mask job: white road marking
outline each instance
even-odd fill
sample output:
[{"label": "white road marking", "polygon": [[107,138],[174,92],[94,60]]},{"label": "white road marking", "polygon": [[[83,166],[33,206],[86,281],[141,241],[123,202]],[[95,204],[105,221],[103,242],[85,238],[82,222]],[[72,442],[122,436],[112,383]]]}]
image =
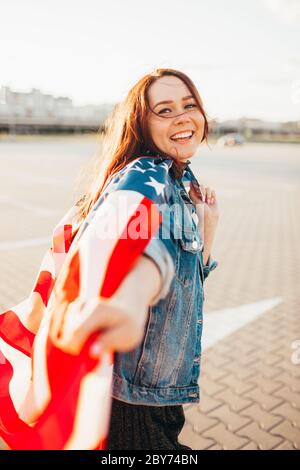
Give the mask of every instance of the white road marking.
[{"label": "white road marking", "polygon": [[0,242],[0,251],[5,251],[18,249],[28,247],[32,247],[46,245],[51,243],[51,237],[47,236],[49,237],[44,237],[29,239],[15,241],[9,242]]},{"label": "white road marking", "polygon": [[202,351],[214,346],[218,342],[233,333],[240,329],[247,324],[255,320],[272,309],[284,300],[280,297],[276,297],[260,301],[243,305],[237,307],[224,309],[206,314],[204,314],[202,341]]}]

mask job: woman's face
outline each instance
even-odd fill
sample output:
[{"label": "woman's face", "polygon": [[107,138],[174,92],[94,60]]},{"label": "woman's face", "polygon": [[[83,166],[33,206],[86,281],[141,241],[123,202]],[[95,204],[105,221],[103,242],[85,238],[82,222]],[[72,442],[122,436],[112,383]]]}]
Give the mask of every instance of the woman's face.
[{"label": "woman's face", "polygon": [[[148,94],[149,103],[151,108],[156,114],[149,112],[148,122],[150,134],[156,146],[165,153],[182,161],[189,159],[194,155],[203,138],[205,120],[196,102],[191,93],[183,81],[177,77],[173,76],[165,76],[158,79],[149,87]],[[182,132],[186,133],[187,137],[179,136]],[[163,101],[169,101],[169,103],[160,103]]]}]

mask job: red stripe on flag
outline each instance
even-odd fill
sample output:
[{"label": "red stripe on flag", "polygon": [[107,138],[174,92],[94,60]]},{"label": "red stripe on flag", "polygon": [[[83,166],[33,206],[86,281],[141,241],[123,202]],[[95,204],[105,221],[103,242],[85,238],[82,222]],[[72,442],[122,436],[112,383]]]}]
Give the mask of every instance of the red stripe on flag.
[{"label": "red stripe on flag", "polygon": [[16,313],[10,310],[0,315],[0,337],[8,344],[21,352],[26,355],[30,357],[31,355],[33,342],[35,337],[35,335],[28,330],[22,323]]},{"label": "red stripe on flag", "polygon": [[72,225],[64,225],[64,234],[65,250],[66,254],[68,252],[72,242]]},{"label": "red stripe on flag", "polygon": [[[161,223],[161,216],[155,203],[148,198],[144,197],[135,212],[128,221],[127,225],[115,246],[108,263],[104,282],[101,287],[99,295],[108,298],[112,296],[122,281],[125,276],[130,270],[137,258],[142,252],[158,229]],[[141,235],[136,239],[131,238],[130,227],[138,218],[140,229],[138,232]]]},{"label": "red stripe on flag", "polygon": [[10,447],[10,437],[14,435],[12,434],[18,432],[23,432],[28,429],[28,425],[19,418],[12,401],[10,397],[9,385],[13,374],[13,368],[9,361],[5,358],[5,362],[1,361],[0,368],[0,406],[1,410],[0,425],[0,435],[6,442]]},{"label": "red stripe on flag", "polygon": [[33,288],[33,292],[38,292],[41,296],[43,302],[45,306],[47,306],[54,284],[54,280],[51,273],[48,271],[41,271],[39,274],[35,287]]},{"label": "red stripe on flag", "polygon": [[108,446],[108,442],[109,436],[107,436],[105,437],[98,442],[97,446],[93,449],[91,450],[106,450]]},{"label": "red stripe on flag", "polygon": [[53,251],[57,253],[65,253],[68,251],[72,241],[72,225],[70,224],[66,224],[58,227],[55,231],[53,235]]},{"label": "red stripe on flag", "polygon": [[45,410],[39,418],[36,425],[23,432],[15,434],[9,441],[5,438],[12,449],[22,450],[60,450],[64,448],[73,431],[75,421],[81,382],[85,375],[95,368],[101,358],[97,359],[91,358],[89,354],[89,349],[91,344],[98,336],[96,332],[88,340],[79,355],[75,356],[66,353],[54,346],[49,336],[47,343],[47,355],[48,375],[51,392],[51,400]]},{"label": "red stripe on flag", "polygon": [[79,294],[80,282],[80,261],[78,248],[74,254],[73,254],[69,264],[64,267],[66,270],[64,278],[64,283],[62,288],[63,292],[64,298],[69,303],[73,301],[77,298]]}]

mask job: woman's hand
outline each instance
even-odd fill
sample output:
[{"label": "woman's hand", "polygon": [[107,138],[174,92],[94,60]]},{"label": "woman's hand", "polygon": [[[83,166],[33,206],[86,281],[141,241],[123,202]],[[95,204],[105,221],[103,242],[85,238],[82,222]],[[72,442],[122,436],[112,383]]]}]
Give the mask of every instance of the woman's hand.
[{"label": "woman's hand", "polygon": [[199,205],[198,209],[203,210],[204,208],[204,223],[205,225],[209,224],[213,225],[217,225],[219,218],[219,210],[215,191],[210,188],[211,187],[206,187],[202,185],[198,185],[191,183],[189,194],[190,197],[197,209],[197,205]]},{"label": "woman's hand", "polygon": [[144,311],[140,311],[139,315],[135,315],[133,309],[129,308],[133,305],[129,300],[125,305],[120,299],[114,298],[108,299],[95,297],[84,303],[79,298],[70,303],[65,314],[63,328],[57,344],[61,349],[70,354],[78,355],[84,344],[92,333],[99,332],[98,338],[92,345],[90,349],[90,354],[95,357],[105,350],[128,351],[137,346],[143,337],[146,305],[144,305]]},{"label": "woman's hand", "polygon": [[90,348],[90,354],[96,358],[103,350],[126,352],[136,348],[144,337],[145,325],[149,306],[159,291],[161,280],[160,272],[154,262],[146,256],[140,256],[131,270],[124,279],[114,294],[109,298],[96,297],[85,301],[79,298],[68,304],[61,301],[53,312],[59,313],[59,309],[62,309],[62,314],[57,316],[56,326],[54,317],[51,337],[56,346],[68,353],[75,355],[79,354],[84,344],[91,335],[98,332],[99,335]]},{"label": "woman's hand", "polygon": [[203,260],[204,265],[206,265],[210,255],[212,248],[219,217],[219,210],[215,191],[208,187],[191,183],[189,195],[195,206],[199,222],[198,225],[198,230],[200,231],[201,237],[204,243]]}]

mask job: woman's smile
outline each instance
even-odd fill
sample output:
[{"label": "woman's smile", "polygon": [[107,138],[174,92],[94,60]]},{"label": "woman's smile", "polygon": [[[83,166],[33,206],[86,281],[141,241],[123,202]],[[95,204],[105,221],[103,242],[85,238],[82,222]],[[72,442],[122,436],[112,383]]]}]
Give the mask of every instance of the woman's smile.
[{"label": "woman's smile", "polygon": [[179,132],[170,137],[171,140],[176,142],[180,144],[180,145],[184,145],[190,142],[193,138],[195,132],[191,130],[189,131],[185,131]]}]

